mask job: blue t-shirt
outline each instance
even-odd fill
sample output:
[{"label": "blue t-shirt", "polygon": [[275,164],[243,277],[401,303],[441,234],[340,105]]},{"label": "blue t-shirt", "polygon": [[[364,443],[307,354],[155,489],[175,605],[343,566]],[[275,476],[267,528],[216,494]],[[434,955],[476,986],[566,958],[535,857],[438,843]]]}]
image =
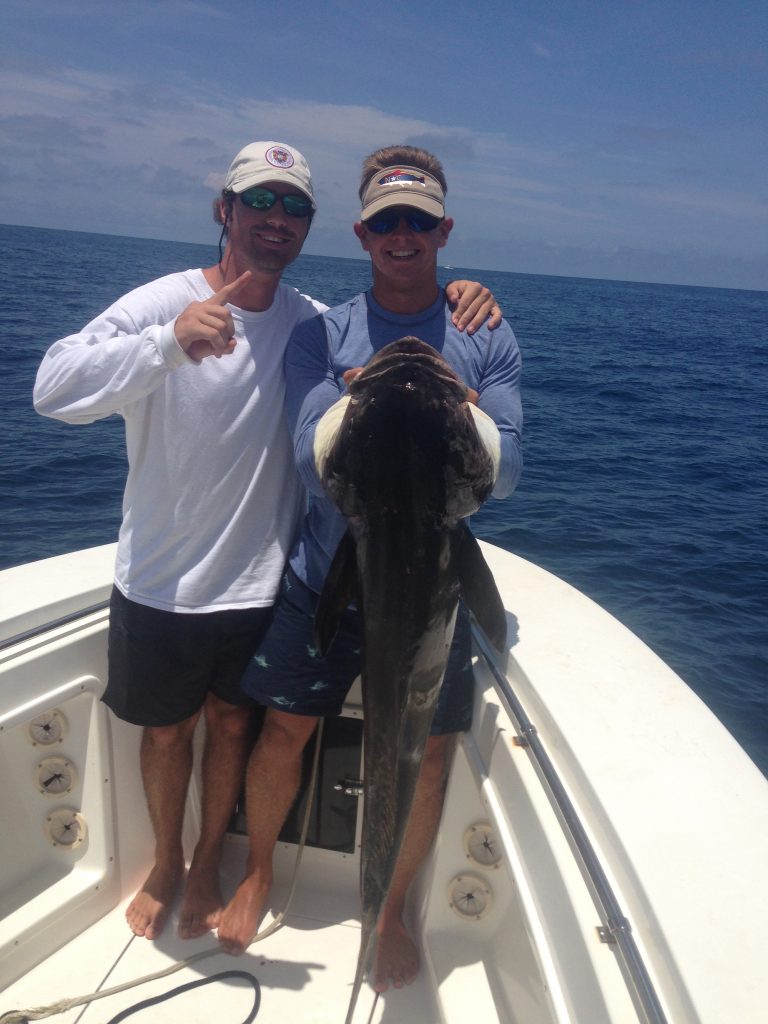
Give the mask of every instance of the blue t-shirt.
[{"label": "blue t-shirt", "polygon": [[482,326],[474,335],[459,332],[451,322],[451,311],[442,292],[430,307],[418,314],[393,314],[377,304],[370,291],[295,327],[285,353],[286,409],[299,474],[309,492],[309,506],[300,534],[289,560],[292,570],[315,591],[320,591],[337,546],[346,528],[345,520],[324,492],[315,467],[313,450],[315,427],[323,415],[346,391],[342,373],[351,368],[364,366],[382,346],[406,336],[416,336],[442,353],[464,384],[479,392],[478,406],[496,422],[501,438],[501,462],[493,497],[504,498],[515,488],[522,468],[522,410],[519,387],[522,360],[513,331],[505,321],[493,332]]}]

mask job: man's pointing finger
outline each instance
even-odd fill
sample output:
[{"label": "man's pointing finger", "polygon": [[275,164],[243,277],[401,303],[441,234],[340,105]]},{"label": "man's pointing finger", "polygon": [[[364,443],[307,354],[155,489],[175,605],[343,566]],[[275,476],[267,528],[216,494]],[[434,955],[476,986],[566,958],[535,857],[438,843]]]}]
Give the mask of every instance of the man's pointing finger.
[{"label": "man's pointing finger", "polygon": [[210,301],[217,303],[224,306],[229,300],[230,296],[234,294],[237,290],[249,280],[251,276],[251,271],[247,270],[234,281],[224,285],[220,290],[215,293]]}]

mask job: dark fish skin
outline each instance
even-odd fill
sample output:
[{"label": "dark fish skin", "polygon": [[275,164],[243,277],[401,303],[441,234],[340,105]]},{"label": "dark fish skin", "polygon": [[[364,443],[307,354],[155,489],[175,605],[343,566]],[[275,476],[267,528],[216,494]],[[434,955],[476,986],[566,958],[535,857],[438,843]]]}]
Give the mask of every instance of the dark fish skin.
[{"label": "dark fish skin", "polygon": [[324,468],[323,486],[347,519],[349,528],[334,557],[316,612],[315,629],[319,650],[327,651],[346,605],[356,601],[361,617],[365,797],[361,865],[362,924],[360,953],[347,1018],[349,1024],[372,952],[376,923],[387,896],[408,821],[421,762],[450,648],[459,597],[463,598],[499,651],[506,642],[506,615],[496,587],[476,541],[460,518],[478,509],[493,487],[493,469],[466,405],[466,389],[436,350],[415,338],[404,338],[382,348],[349,387],[351,399]]}]

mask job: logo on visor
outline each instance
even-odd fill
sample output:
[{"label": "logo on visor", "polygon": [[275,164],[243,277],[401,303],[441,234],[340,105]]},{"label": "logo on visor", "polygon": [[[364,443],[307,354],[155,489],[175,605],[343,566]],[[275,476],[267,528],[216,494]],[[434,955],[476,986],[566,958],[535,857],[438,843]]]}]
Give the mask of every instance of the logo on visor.
[{"label": "logo on visor", "polygon": [[403,186],[417,184],[426,187],[425,178],[406,171],[398,170],[385,176],[378,180],[378,185],[383,186],[394,184]]},{"label": "logo on visor", "polygon": [[294,163],[294,159],[291,153],[281,147],[273,147],[265,153],[266,160],[273,166],[285,169],[290,168]]}]

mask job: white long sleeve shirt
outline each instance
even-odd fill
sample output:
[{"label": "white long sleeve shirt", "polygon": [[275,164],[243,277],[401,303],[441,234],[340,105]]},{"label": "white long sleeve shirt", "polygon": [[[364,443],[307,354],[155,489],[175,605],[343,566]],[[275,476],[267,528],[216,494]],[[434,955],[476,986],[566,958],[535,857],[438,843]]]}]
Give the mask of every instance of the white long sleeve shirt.
[{"label": "white long sleeve shirt", "polygon": [[213,293],[201,270],[191,270],[155,280],[125,295],[78,333],[55,343],[46,354],[37,375],[33,401],[38,412],[71,423],[88,423],[116,412],[124,418],[129,467],[115,570],[115,583],[128,599],[163,610],[196,612],[271,605],[303,505],[303,493],[294,466],[292,446],[284,415],[283,353],[293,326],[327,308],[281,283],[269,310],[257,314],[230,306],[237,343],[233,354],[194,363],[177,344],[173,330],[176,317],[193,301],[209,300]]}]

